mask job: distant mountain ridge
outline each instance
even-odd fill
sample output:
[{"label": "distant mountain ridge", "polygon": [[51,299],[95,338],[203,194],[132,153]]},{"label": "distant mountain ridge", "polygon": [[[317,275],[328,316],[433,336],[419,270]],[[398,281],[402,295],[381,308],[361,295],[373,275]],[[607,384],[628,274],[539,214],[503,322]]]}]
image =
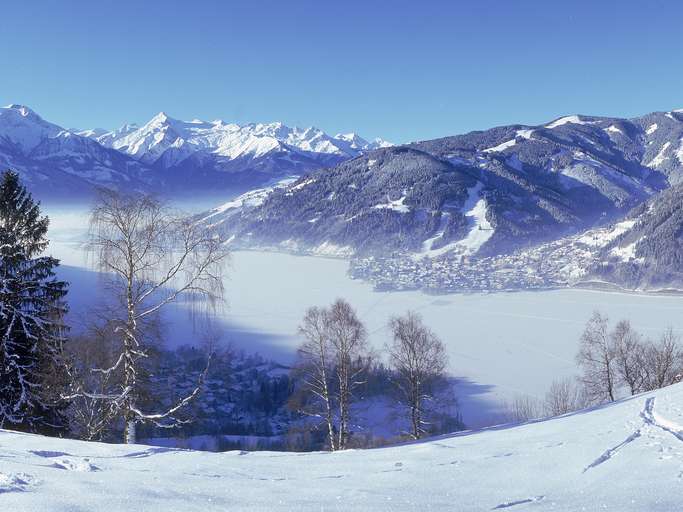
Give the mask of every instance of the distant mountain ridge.
[{"label": "distant mountain ridge", "polygon": [[123,153],[107,148],[92,140],[44,120],[28,107],[13,104],[0,109],[0,170],[9,168],[17,170],[32,190],[44,196],[73,197],[85,192],[93,186],[107,186],[132,190],[146,190],[153,186],[156,180],[148,168]]},{"label": "distant mountain ridge", "polygon": [[315,169],[336,164],[376,148],[390,146],[389,142],[379,139],[368,141],[354,134],[340,134],[333,137],[316,128],[291,128],[281,123],[236,125],[219,121],[180,121],[161,113],[142,126],[129,124],[111,132],[100,129],[68,130],[46,121],[29,108],[21,105],[10,105],[0,109],[0,165],[15,168],[33,188],[48,194],[74,195],[98,185],[124,189],[172,193],[176,192],[229,190],[234,187],[248,189],[288,175],[300,175]]},{"label": "distant mountain ridge", "polygon": [[232,236],[235,246],[268,247],[308,253],[344,256],[401,253],[433,257],[454,253],[469,257],[505,254],[623,219],[628,212],[673,186],[683,182],[683,111],[668,111],[627,119],[569,115],[539,126],[515,125],[372,151],[330,169],[314,171],[299,180],[260,194],[258,202],[235,202],[211,213],[211,223]]}]

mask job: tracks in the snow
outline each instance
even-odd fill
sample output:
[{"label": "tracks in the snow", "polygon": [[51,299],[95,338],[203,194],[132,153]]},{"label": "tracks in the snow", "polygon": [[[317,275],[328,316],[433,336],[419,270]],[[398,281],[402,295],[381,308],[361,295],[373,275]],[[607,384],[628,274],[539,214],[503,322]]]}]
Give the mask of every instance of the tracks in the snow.
[{"label": "tracks in the snow", "polygon": [[683,427],[661,417],[654,412],[654,406],[655,398],[651,397],[646,400],[645,408],[641,413],[644,423],[658,428],[670,434],[683,443]]},{"label": "tracks in the snow", "polygon": [[545,499],[545,495],[539,495],[541,496],[536,496],[529,498],[511,501],[502,503],[492,508],[492,510],[496,510],[505,509],[516,506],[521,505],[533,503],[541,501]]},{"label": "tracks in the snow", "polygon": [[657,415],[654,410],[655,397],[646,398],[644,409],[641,411],[640,416],[643,421],[642,425],[630,435],[620,443],[608,449],[584,469],[583,473],[604,463],[611,459],[615,454],[629,444],[642,436],[642,428],[646,426],[658,428],[672,435],[678,440],[683,442],[683,428],[676,424]]},{"label": "tracks in the snow", "polygon": [[585,473],[589,470],[600,465],[609,460],[619,451],[624,447],[635,440],[641,436],[641,429],[638,429],[630,435],[623,441],[617,445],[607,450],[585,468],[584,467],[583,473]]}]

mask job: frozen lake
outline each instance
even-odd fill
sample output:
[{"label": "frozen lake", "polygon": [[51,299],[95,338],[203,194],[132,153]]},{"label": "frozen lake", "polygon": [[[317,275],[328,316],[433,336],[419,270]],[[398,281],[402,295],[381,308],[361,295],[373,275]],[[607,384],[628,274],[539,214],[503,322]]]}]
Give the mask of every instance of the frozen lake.
[{"label": "frozen lake", "polygon": [[[227,305],[218,320],[224,341],[249,352],[258,352],[284,362],[291,361],[298,343],[297,328],[307,306],[328,304],[337,298],[344,298],[354,306],[367,327],[372,345],[380,350],[389,339],[386,325],[390,316],[413,310],[422,314],[426,323],[443,339],[448,348],[451,372],[462,379],[459,396],[465,422],[474,427],[500,420],[500,403],[522,394],[542,398],[553,379],[576,374],[575,357],[582,328],[595,309],[605,313],[614,321],[626,318],[645,335],[656,337],[668,325],[683,334],[683,298],[577,290],[433,296],[415,292],[373,292],[372,286],[346,277],[347,261],[261,252],[242,251],[234,253],[226,282]],[[84,219],[75,215],[56,220],[51,231],[53,254],[63,260],[62,275],[72,282],[70,296],[72,324],[78,325],[80,314],[96,302],[99,288],[97,274],[89,270],[85,257],[77,242],[82,237]],[[180,304],[165,315],[172,327],[167,330],[169,344],[196,343],[197,334]]]}]

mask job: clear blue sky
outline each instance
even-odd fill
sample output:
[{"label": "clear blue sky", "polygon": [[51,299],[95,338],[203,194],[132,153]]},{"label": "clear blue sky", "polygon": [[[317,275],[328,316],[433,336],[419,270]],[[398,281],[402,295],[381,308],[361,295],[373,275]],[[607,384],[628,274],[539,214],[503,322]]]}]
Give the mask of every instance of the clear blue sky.
[{"label": "clear blue sky", "polygon": [[298,126],[314,125],[331,132],[356,131],[367,137],[381,136],[396,142],[425,139],[515,122],[536,124],[567,113],[631,116],[652,111],[683,107],[683,1],[555,1],[551,0],[389,1],[162,1],[59,1],[3,3],[0,27],[0,102],[27,104],[49,120],[67,127],[116,127],[128,121],[143,122],[162,109],[175,118],[223,119],[242,123],[280,120]]}]

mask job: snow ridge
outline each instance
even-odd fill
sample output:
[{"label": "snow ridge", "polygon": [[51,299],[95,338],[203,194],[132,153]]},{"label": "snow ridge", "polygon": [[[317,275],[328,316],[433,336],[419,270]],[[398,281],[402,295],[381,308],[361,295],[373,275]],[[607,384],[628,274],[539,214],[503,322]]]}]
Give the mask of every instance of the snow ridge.
[{"label": "snow ridge", "polygon": [[85,132],[103,145],[119,150],[145,163],[160,163],[167,168],[177,164],[195,153],[202,152],[233,160],[240,158],[258,158],[276,152],[328,155],[350,158],[371,150],[393,145],[381,139],[369,141],[353,133],[330,136],[318,128],[310,127],[303,129],[297,127],[291,128],[279,122],[265,124],[253,123],[243,125],[217,120],[209,122],[200,120],[183,121],[172,118],[162,111],[142,126],[126,125],[115,131],[99,134],[95,131]]}]

